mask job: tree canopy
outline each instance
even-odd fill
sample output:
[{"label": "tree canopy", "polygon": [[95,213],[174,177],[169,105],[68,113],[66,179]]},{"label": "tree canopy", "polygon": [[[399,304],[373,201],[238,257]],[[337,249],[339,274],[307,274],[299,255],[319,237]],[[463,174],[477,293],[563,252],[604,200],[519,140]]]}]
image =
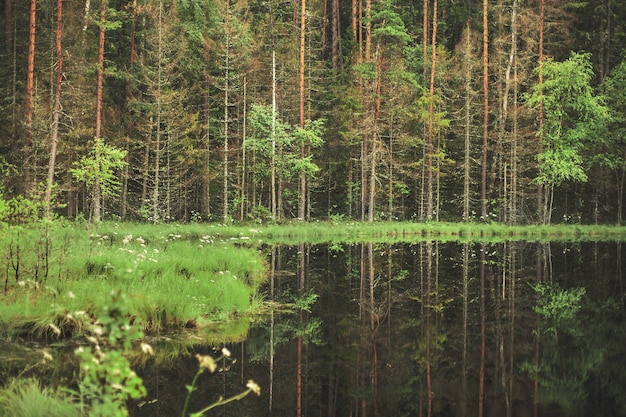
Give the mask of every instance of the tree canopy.
[{"label": "tree canopy", "polygon": [[70,218],[85,215],[156,221],[203,219],[249,221],[265,219],[320,219],[337,215],[364,220],[496,220],[513,224],[575,219],[584,223],[621,223],[626,175],[625,109],[626,73],[624,55],[626,0],[572,3],[560,0],[525,3],[514,0],[456,2],[452,1],[364,0],[292,3],[251,0],[105,0],[76,2],[7,0],[0,16],[4,29],[0,35],[0,189],[5,200],[18,196],[41,200],[39,188],[48,181],[47,201],[54,186],[57,214]]}]

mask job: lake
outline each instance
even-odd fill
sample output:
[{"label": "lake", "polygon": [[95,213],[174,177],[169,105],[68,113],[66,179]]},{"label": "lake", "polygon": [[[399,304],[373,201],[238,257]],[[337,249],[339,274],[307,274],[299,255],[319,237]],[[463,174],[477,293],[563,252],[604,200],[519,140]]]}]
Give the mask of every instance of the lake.
[{"label": "lake", "polygon": [[[623,256],[624,246],[621,242],[504,242],[496,244],[436,242],[381,243],[269,246],[260,249],[268,261],[270,277],[262,289],[266,302],[266,312],[251,319],[242,316],[208,339],[196,331],[148,338],[157,351],[157,357],[136,359],[134,368],[144,379],[149,398],[130,406],[131,416],[180,416],[190,384],[199,368],[195,354],[218,356],[225,346],[232,357],[218,361],[218,372],[200,374],[188,411],[197,411],[217,400],[241,393],[251,378],[260,385],[262,392],[213,410],[206,415],[295,417],[445,416],[626,416],[626,321]],[[44,368],[43,379],[71,386],[78,366],[71,347],[54,351],[56,365]],[[41,346],[10,346],[16,351],[3,354],[8,359],[0,367],[0,379],[25,367],[17,358],[38,360]]]},{"label": "lake", "polygon": [[[220,362],[224,371],[205,377],[192,397],[192,410],[200,409],[221,395],[227,397],[241,392],[248,378],[257,382],[263,390],[260,398],[253,395],[214,411],[214,415],[237,416],[547,416],[626,416],[626,317],[624,308],[623,245],[619,242],[507,242],[495,244],[431,243],[404,244],[347,244],[283,246],[265,248],[272,275],[264,288],[267,299],[292,306],[290,313],[280,307],[250,325],[244,340],[224,344],[232,353],[232,360]],[[170,365],[147,366],[141,370],[153,402],[133,409],[137,416],[180,416],[181,402],[198,366],[191,353]],[[219,354],[220,345],[216,344],[199,352]]]}]

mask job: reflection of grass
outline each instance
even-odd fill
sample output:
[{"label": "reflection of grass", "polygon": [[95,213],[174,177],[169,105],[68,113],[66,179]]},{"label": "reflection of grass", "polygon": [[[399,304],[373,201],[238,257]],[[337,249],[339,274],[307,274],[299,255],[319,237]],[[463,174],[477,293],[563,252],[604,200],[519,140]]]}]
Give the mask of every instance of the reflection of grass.
[{"label": "reflection of grass", "polygon": [[134,321],[150,331],[158,331],[166,328],[187,327],[226,318],[234,313],[248,311],[255,297],[256,289],[264,277],[264,262],[255,250],[213,243],[208,238],[193,241],[180,239],[179,235],[169,235],[162,239],[115,235],[92,234],[90,238],[75,239],[67,250],[65,272],[60,279],[47,279],[45,283],[41,280],[23,279],[11,285],[0,305],[0,323],[10,330],[21,332],[27,331],[35,336],[70,335],[81,330],[81,324],[93,317],[93,311],[105,304],[112,289],[119,288],[129,296],[129,308]]},{"label": "reflection of grass", "polygon": [[[179,236],[183,239],[197,240],[206,237],[216,242],[226,241],[244,245],[253,245],[259,242],[292,244],[302,242],[317,243],[342,242],[346,243],[368,241],[381,242],[414,242],[431,240],[471,242],[475,241],[494,242],[517,240],[543,241],[558,240],[562,241],[599,240],[626,240],[626,227],[603,225],[547,225],[509,226],[497,223],[457,223],[435,222],[426,223],[412,222],[381,222],[371,223],[356,221],[334,222],[302,222],[294,221],[289,223],[245,226],[241,225],[192,224],[182,225],[163,225],[158,227],[132,224],[124,224],[124,230],[154,239],[159,239],[170,234]],[[105,223],[98,226],[99,233],[111,236],[121,229],[118,225]]]},{"label": "reflection of grass", "polygon": [[99,235],[106,235],[115,240],[119,240],[123,237],[120,230],[143,237],[150,241],[166,238],[170,235],[186,240],[195,241],[207,239],[213,242],[229,242],[241,245],[254,245],[260,242],[290,244],[302,242],[317,243],[342,242],[347,243],[369,241],[384,243],[399,242],[416,242],[429,240],[491,243],[514,240],[547,241],[622,240],[626,239],[626,227],[606,225],[585,225],[567,224],[516,226],[509,226],[500,223],[400,222],[381,222],[371,223],[347,220],[339,222],[328,221],[307,223],[296,221],[278,224],[248,225],[228,225],[195,223],[152,226],[143,224],[131,224],[103,223],[97,226]]}]

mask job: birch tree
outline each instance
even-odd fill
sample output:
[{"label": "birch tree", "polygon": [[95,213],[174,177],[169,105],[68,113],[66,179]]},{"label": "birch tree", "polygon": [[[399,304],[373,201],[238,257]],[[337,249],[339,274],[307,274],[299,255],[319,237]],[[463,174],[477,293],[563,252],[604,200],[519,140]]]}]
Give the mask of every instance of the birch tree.
[{"label": "birch tree", "polygon": [[595,94],[590,84],[593,74],[589,54],[572,53],[569,59],[561,63],[548,59],[541,66],[544,78],[543,83],[537,86],[527,98],[528,104],[535,107],[542,105],[545,112],[544,122],[540,131],[543,145],[542,151],[537,157],[539,175],[533,180],[538,184],[549,189],[548,199],[544,203],[544,223],[550,223],[555,188],[567,181],[586,182],[588,178],[583,161],[583,149],[593,142],[604,125],[610,121],[610,114],[601,97]]}]

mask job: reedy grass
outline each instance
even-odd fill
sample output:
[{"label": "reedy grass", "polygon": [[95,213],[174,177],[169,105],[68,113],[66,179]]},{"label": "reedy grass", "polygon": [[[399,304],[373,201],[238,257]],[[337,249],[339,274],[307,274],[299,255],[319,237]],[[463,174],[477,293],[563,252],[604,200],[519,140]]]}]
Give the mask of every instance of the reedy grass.
[{"label": "reedy grass", "polygon": [[11,384],[0,390],[0,417],[71,417],[80,415],[79,408],[68,395],[53,390],[49,388],[42,388],[39,382],[33,379],[17,379]]},{"label": "reedy grass", "polygon": [[9,333],[29,333],[37,337],[70,336],[81,331],[84,321],[92,320],[95,308],[106,303],[112,289],[118,288],[129,295],[131,312],[134,321],[150,331],[193,326],[225,318],[234,313],[248,311],[258,286],[265,276],[265,264],[255,249],[236,248],[231,245],[216,244],[207,237],[197,241],[183,240],[177,235],[169,235],[164,238],[154,237],[151,242],[142,237],[91,234],[82,232],[84,237],[77,236],[67,254],[65,273],[62,279],[48,280],[45,284],[29,280],[21,280],[5,296],[5,302],[0,302],[0,322]]}]

